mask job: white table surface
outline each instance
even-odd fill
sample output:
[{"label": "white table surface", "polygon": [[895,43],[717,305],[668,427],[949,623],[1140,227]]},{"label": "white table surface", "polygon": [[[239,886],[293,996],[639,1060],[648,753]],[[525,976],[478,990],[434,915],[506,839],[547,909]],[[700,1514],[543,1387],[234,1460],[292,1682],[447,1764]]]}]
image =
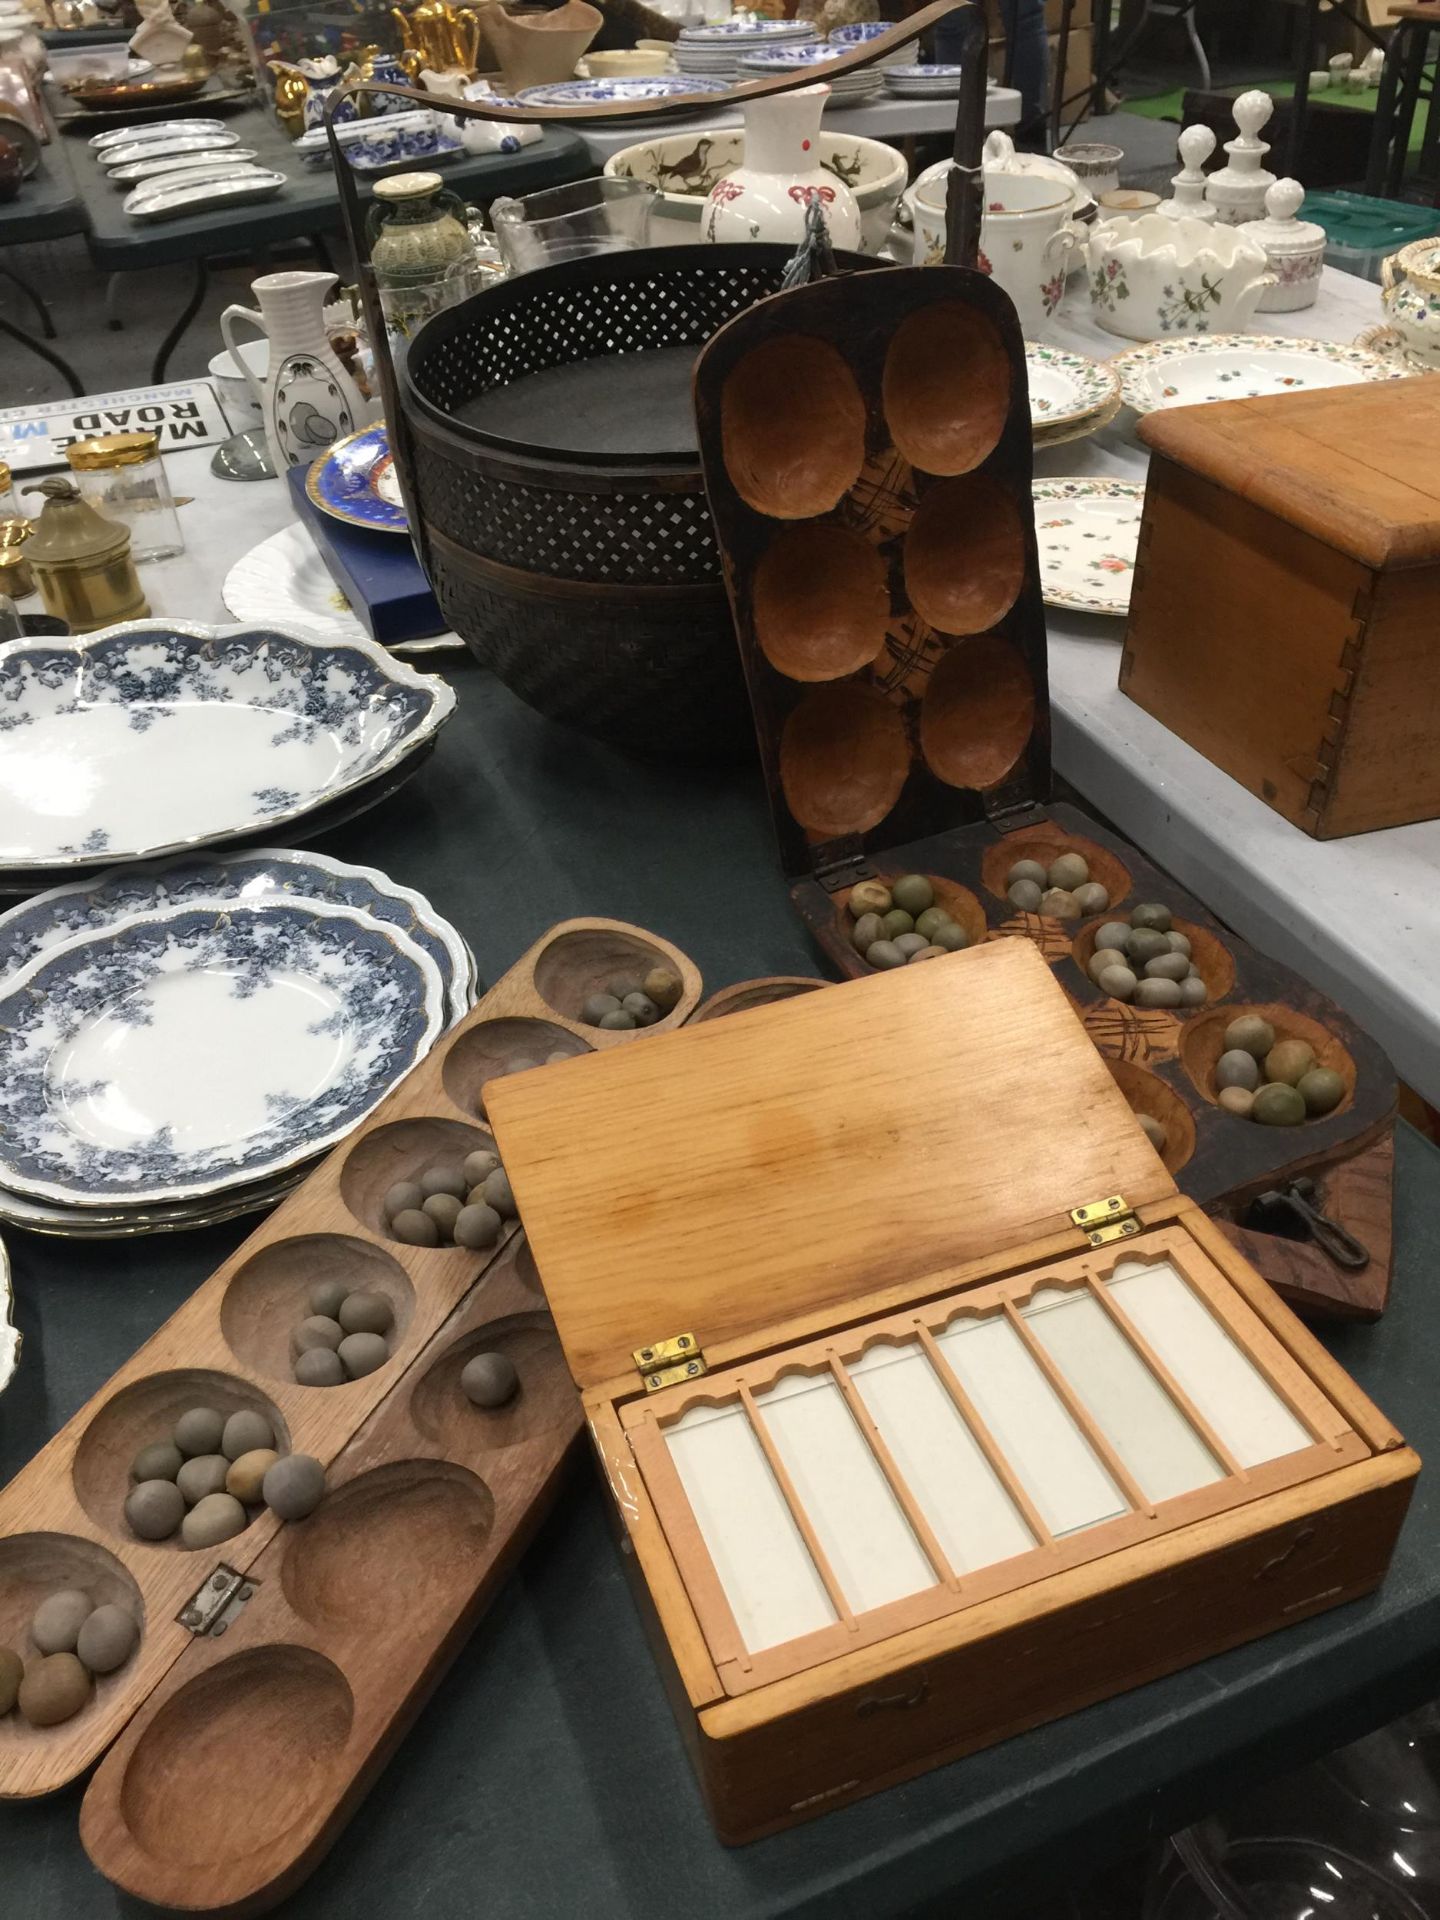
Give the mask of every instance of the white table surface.
[{"label": "white table surface", "polygon": [[[1290,965],[1342,1005],[1387,1048],[1401,1077],[1435,1105],[1440,1097],[1440,821],[1320,843],[1292,826],[1122,695],[1117,686],[1122,624],[1115,621],[1047,608],[1054,764],[1085,798],[1248,940]],[[228,619],[219,591],[226,571],[242,553],[292,520],[288,494],[280,482],[223,483],[208,474],[209,449],[169,456],[173,490],[195,498],[180,514],[190,547],[182,558],[141,570],[155,611],[208,623]],[[1318,305],[1296,314],[1259,315],[1255,329],[1347,341],[1380,316],[1377,287],[1327,268]],[[1125,410],[1104,432],[1037,455],[1036,474],[1143,477],[1148,457],[1134,436],[1134,417]],[[1056,342],[1105,358],[1127,344],[1093,326],[1078,275],[1051,335]]]},{"label": "white table surface", "polygon": [[[1122,694],[1117,683],[1123,622],[1047,608],[1054,765],[1081,794],[1240,933],[1334,998],[1387,1049],[1400,1076],[1433,1105],[1440,1105],[1440,820],[1322,843],[1290,824]],[[1299,313],[1258,315],[1253,330],[1346,341],[1381,318],[1378,286],[1326,267],[1318,304]],[[1134,436],[1135,417],[1126,408],[1105,431],[1036,456],[1036,476],[1143,477],[1149,458]],[[1057,343],[1104,358],[1127,344],[1093,325],[1077,277],[1050,337]]]},{"label": "white table surface", "polygon": [[[828,105],[822,120],[825,131],[841,136],[848,134],[894,142],[918,135],[953,133],[958,105],[955,97],[923,100],[895,98],[883,92],[864,102],[845,106]],[[737,107],[701,117],[659,118],[620,127],[587,127],[576,122],[572,129],[579,134],[599,166],[615,152],[645,140],[687,131],[700,135],[743,125],[742,110]],[[1003,128],[1018,123],[1022,101],[1018,90],[995,85],[986,91],[986,129]]]}]

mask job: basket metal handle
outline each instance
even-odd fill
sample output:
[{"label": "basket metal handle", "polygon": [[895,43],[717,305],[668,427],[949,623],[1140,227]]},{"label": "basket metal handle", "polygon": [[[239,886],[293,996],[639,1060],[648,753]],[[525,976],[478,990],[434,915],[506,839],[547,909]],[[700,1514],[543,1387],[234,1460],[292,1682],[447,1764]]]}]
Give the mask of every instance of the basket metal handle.
[{"label": "basket metal handle", "polygon": [[[392,96],[455,117],[530,124],[538,122],[581,123],[703,115],[722,107],[815,84],[812,71],[742,83],[722,94],[708,93],[661,100],[557,109],[452,100],[409,86],[363,79],[332,89],[323,110],[326,136],[382,397],[396,472],[411,526],[423,548],[421,524],[409,481],[412,451],[398,405],[394,366],[354,174],[338,139],[336,115],[343,100],[362,94]],[[988,37],[984,11],[972,0],[932,0],[929,5],[829,65],[837,75],[861,69],[912,42],[942,18],[963,10],[961,54],[962,74],[948,188],[946,265],[976,266],[982,208],[982,161]]]}]

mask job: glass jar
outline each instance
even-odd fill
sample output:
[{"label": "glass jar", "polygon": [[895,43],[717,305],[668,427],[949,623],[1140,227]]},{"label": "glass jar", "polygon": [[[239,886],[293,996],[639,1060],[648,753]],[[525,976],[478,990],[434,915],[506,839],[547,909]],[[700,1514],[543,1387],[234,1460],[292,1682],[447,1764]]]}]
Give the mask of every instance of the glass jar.
[{"label": "glass jar", "polygon": [[21,515],[21,509],[13,485],[12,470],[7,462],[0,460],[0,522]]},{"label": "glass jar", "polygon": [[137,562],[159,560],[183,553],[184,543],[155,431],[141,431],[96,437],[71,445],[66,456],[84,498],[106,518],[123,524],[131,533],[131,557]]}]

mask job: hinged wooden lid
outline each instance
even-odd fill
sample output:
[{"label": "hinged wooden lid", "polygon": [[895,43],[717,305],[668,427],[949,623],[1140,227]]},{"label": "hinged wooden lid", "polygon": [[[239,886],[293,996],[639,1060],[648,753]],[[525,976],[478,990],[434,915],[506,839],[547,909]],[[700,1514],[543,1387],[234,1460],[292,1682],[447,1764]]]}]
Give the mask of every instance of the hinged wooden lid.
[{"label": "hinged wooden lid", "polygon": [[1213,481],[1372,569],[1418,565],[1440,560],[1440,374],[1163,410],[1147,415],[1139,424],[1140,437],[1156,452]]},{"label": "hinged wooden lid", "polygon": [[860,1301],[870,1293],[1072,1227],[1070,1209],[1120,1193],[1134,1208],[1177,1193],[1048,966],[1028,940],[1008,937],[950,957],[829,988],[547,1070],[486,1084],[486,1105],[574,1379],[585,1388],[635,1375],[633,1351],[685,1330],[704,1348],[805,1312]]}]

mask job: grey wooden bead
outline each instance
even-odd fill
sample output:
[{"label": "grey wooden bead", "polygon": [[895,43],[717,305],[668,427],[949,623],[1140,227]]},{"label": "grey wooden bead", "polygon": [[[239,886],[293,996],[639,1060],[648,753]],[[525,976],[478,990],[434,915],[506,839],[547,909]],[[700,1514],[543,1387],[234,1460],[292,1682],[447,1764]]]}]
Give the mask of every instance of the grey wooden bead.
[{"label": "grey wooden bead", "polygon": [[308,1455],[290,1454],[279,1459],[266,1473],[262,1489],[265,1502],[282,1520],[291,1521],[303,1519],[314,1511],[325,1493],[325,1473],[319,1461]]},{"label": "grey wooden bead", "polygon": [[1186,956],[1172,951],[1156,956],[1145,964],[1145,976],[1149,978],[1168,979],[1178,982],[1187,978],[1190,972],[1191,964]]},{"label": "grey wooden bead", "polygon": [[242,1504],[229,1493],[217,1492],[207,1496],[188,1512],[181,1524],[181,1536],[184,1547],[191,1550],[211,1547],[235,1536],[247,1526],[248,1518]]},{"label": "grey wooden bead", "polygon": [[36,1610],[31,1621],[31,1635],[37,1649],[45,1655],[74,1651],[81,1628],[93,1609],[93,1602],[83,1590],[67,1589],[52,1593]]},{"label": "grey wooden bead", "polygon": [[184,1499],[176,1482],[166,1479],[158,1479],[140,1483],[131,1489],[124,1506],[125,1520],[137,1538],[153,1541],[169,1538],[177,1529],[185,1516],[186,1508]]},{"label": "grey wooden bead", "polygon": [[1137,985],[1134,996],[1134,1003],[1140,1006],[1159,1008],[1174,1008],[1181,1004],[1180,986],[1176,981],[1162,979],[1142,979]]},{"label": "grey wooden bead", "polygon": [[512,1399],[519,1386],[518,1374],[513,1362],[508,1356],[498,1352],[483,1352],[472,1357],[461,1372],[460,1386],[467,1398],[475,1405],[487,1408],[497,1408]]}]

